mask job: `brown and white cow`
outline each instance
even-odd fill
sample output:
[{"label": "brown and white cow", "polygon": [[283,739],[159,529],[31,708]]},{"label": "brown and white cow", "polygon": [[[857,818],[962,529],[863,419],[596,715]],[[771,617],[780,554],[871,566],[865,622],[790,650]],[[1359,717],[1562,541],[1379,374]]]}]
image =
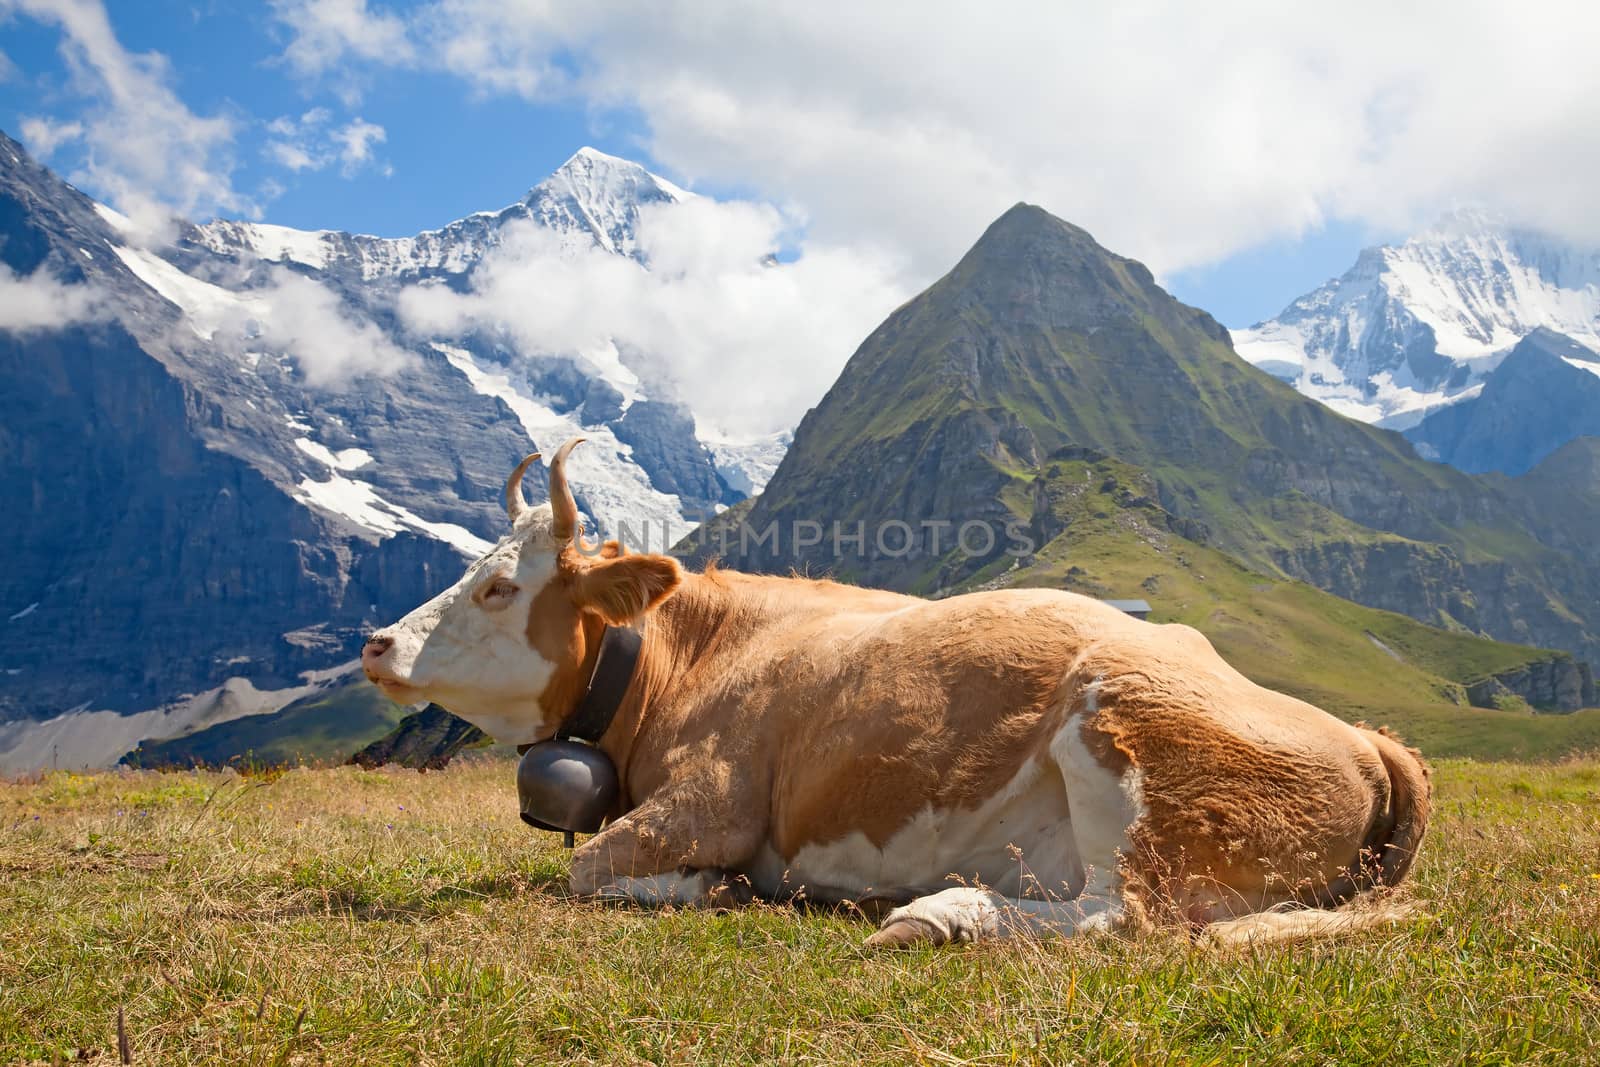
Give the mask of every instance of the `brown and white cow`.
[{"label": "brown and white cow", "polygon": [[939,943],[1032,934],[1122,929],[1163,917],[1236,934],[1275,936],[1364,923],[1326,910],[1405,875],[1424,832],[1431,790],[1421,758],[1385,733],[1345,724],[1311,705],[1255,685],[1229,666],[1193,628],[1141,622],[1087,597],[1039,588],[977,593],[935,601],[827,581],[685,570],[668,555],[579,552],[577,512],[563,470],[573,440],[550,463],[551,505],[529,507],[519,487],[526,460],[505,487],[514,530],[454,586],[371,638],[362,656],[367,675],[398,701],[434,700],[506,743],[546,740],[581,698],[606,626],[648,622],[638,671],[601,745],[619,768],[624,796],[610,823],[575,852],[570,881],[575,892],[679,905],[725,899],[729,875],[742,876],[761,895],[902,900],[868,944]]}]

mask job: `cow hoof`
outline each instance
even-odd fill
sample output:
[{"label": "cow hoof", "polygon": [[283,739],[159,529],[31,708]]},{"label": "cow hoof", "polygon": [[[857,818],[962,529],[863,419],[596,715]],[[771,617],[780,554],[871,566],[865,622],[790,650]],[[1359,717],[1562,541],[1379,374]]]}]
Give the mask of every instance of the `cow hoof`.
[{"label": "cow hoof", "polygon": [[894,911],[910,903],[920,895],[914,890],[888,890],[868,894],[858,897],[847,905],[863,918],[871,922],[880,924]]},{"label": "cow hoof", "polygon": [[932,925],[914,918],[902,917],[893,919],[867,939],[865,947],[871,949],[899,949],[910,948],[920,944],[938,945],[944,943],[940,932]]}]

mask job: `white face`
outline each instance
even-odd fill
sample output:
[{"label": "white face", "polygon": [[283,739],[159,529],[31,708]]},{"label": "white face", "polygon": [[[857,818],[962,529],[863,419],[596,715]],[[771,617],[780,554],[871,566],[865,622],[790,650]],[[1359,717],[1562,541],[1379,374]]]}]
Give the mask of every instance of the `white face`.
[{"label": "white face", "polygon": [[396,623],[373,634],[362,654],[366,676],[397,702],[435,701],[503,743],[525,744],[551,736],[557,723],[546,724],[538,698],[558,667],[531,645],[528,632],[531,604],[557,571],[557,546],[550,534],[551,513],[548,505],[535,507],[497,547],[469,567],[464,578]]}]

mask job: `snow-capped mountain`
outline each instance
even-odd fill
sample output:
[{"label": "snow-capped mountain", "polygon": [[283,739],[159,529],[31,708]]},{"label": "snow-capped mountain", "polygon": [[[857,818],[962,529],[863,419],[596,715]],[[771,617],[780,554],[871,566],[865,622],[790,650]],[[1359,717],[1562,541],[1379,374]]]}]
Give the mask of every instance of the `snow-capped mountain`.
[{"label": "snow-capped mountain", "polygon": [[46,286],[77,312],[46,324],[0,328],[0,489],[14,511],[0,538],[0,774],[36,765],[46,747],[61,767],[98,763],[137,743],[275,709],[322,690],[350,667],[364,633],[447,585],[504,530],[499,488],[521,454],[586,436],[571,465],[575,493],[593,528],[657,550],[681,537],[703,517],[762,488],[787,438],[727,440],[677,396],[662,360],[602,344],[578,352],[520,344],[490,322],[467,322],[451,333],[416,334],[395,311],[401,294],[429,287],[468,290],[474,270],[514,226],[555,236],[552,255],[578,249],[648,271],[637,237],[641,210],[689,202],[692,196],[635,164],[585,148],[516,204],[409,238],[391,239],[227,221],[185,227],[175,246],[149,247],[126,219],[67,185],[0,133],[0,283]]},{"label": "snow-capped mountain", "polygon": [[[482,323],[465,335],[432,338],[428,346],[446,359],[476,393],[506,403],[532,441],[544,447],[570,436],[588,437],[591,476],[579,499],[594,524],[609,532],[631,533],[636,544],[647,529],[653,545],[688,532],[704,516],[761,488],[781,457],[783,435],[727,442],[712,425],[703,426],[658,373],[647,386],[615,344],[603,343],[578,352],[521,350],[495,336],[494,323]],[[648,266],[638,244],[641,211],[652,206],[686,203],[695,196],[633,162],[585,147],[519,201],[498,211],[482,212],[414,237],[388,238],[221,220],[189,228],[170,263],[148,252],[120,253],[135,273],[202,323],[214,317],[219,298],[182,272],[185,266],[202,276],[217,271],[214,256],[241,263],[280,262],[339,287],[351,301],[367,305],[375,317],[384,313],[400,290],[411,285],[465,285],[473,270],[519,225],[532,224],[555,236],[557,253],[597,249]],[[358,493],[342,490],[317,496],[326,507],[350,499],[345,513],[371,525]]]},{"label": "snow-capped mountain", "polygon": [[1293,302],[1276,318],[1233,333],[1235,347],[1244,358],[1348,416],[1399,429],[1414,425],[1433,409],[1477,395],[1485,377],[1521,339],[1540,326],[1559,332],[1590,348],[1600,346],[1600,250],[1581,248],[1550,236],[1501,224],[1479,212],[1459,212],[1402,244],[1366,249],[1349,272]]},{"label": "snow-capped mountain", "polygon": [[441,228],[402,238],[387,238],[329,230],[307,231],[261,223],[219,220],[193,227],[185,236],[194,246],[225,255],[247,255],[268,261],[289,262],[359,280],[410,279],[465,274],[500,243],[507,224],[530,220],[560,235],[572,249],[591,246],[638,259],[638,226],[641,209],[649,205],[681,203],[695,196],[635,163],[585,147],[521,200],[497,211],[478,212]]}]

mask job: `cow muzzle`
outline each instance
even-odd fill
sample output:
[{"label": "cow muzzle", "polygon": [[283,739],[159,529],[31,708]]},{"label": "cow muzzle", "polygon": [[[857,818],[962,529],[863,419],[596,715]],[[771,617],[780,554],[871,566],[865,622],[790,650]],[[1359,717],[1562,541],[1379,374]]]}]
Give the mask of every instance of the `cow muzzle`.
[{"label": "cow muzzle", "polygon": [[573,740],[553,739],[532,744],[523,755],[518,767],[517,780],[522,820],[536,828],[561,832],[570,835],[577,832],[592,833],[598,831],[614,808],[620,793],[619,775],[610,757],[597,747]]}]

